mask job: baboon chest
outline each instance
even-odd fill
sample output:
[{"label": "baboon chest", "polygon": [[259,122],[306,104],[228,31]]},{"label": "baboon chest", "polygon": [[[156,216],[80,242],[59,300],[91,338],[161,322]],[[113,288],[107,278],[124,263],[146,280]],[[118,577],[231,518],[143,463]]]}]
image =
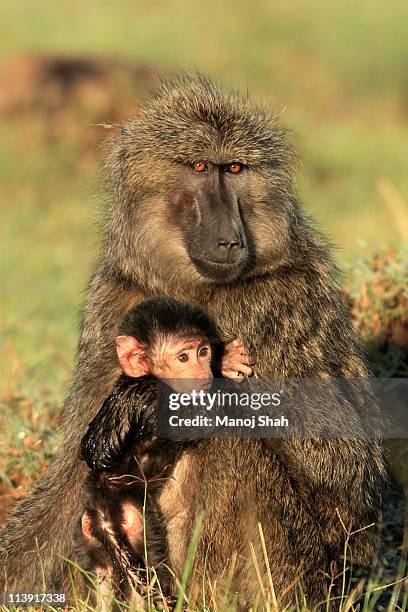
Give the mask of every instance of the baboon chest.
[{"label": "baboon chest", "polygon": [[268,470],[263,459],[264,450],[259,440],[212,439],[201,441],[194,449],[185,451],[177,460],[172,475],[163,486],[159,500],[159,505],[167,528],[167,532],[170,564],[176,572],[182,572],[195,526],[201,513],[204,512],[204,521],[201,531],[201,543],[198,549],[198,556],[207,554],[210,565],[212,553],[217,562],[222,563],[223,551],[231,553],[231,546],[220,545],[220,538],[225,542],[229,541],[234,548],[245,548],[245,542],[237,538],[237,529],[242,533],[252,533],[247,521],[253,522],[256,529],[258,511],[261,505],[260,500],[268,486]]}]

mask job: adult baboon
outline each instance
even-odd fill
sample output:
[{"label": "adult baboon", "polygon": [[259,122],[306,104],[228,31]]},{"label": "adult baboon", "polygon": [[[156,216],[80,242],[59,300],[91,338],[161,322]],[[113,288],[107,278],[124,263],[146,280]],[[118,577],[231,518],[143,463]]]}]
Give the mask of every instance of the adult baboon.
[{"label": "adult baboon", "polygon": [[[107,164],[112,192],[98,264],[90,282],[78,350],[77,369],[63,415],[64,442],[58,457],[27,499],[20,504],[1,533],[1,561],[7,589],[39,590],[44,580],[47,587],[60,588],[67,573],[58,555],[71,556],[74,526],[81,511],[80,495],[85,469],[79,458],[79,445],[89,423],[112,388],[119,374],[114,348],[117,327],[125,312],[140,299],[160,294],[201,303],[212,316],[226,342],[239,337],[256,363],[258,375],[265,378],[364,377],[368,374],[338,291],[327,244],[303,217],[294,192],[293,174],[296,159],[286,131],[270,111],[199,76],[193,79],[182,75],[164,83],[155,97],[113,139]],[[384,470],[381,444],[360,439],[208,440],[200,455],[184,455],[176,467],[172,486],[161,501],[167,529],[170,561],[175,573],[181,573],[194,524],[202,507],[207,510],[196,561],[211,582],[235,559],[230,591],[239,593],[241,602],[250,602],[258,588],[252,576],[251,541],[262,570],[258,523],[262,524],[275,591],[279,596],[301,575],[303,592],[315,601],[324,595],[324,574],[343,549],[344,535],[337,514],[351,531],[376,521]],[[356,534],[352,543],[354,561],[369,561],[377,537],[371,528]]]}]

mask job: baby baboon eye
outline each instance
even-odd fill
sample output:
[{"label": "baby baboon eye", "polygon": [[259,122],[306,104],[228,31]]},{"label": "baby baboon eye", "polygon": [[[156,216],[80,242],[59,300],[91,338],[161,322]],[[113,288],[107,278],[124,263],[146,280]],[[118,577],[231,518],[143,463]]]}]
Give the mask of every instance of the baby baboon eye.
[{"label": "baby baboon eye", "polygon": [[238,163],[232,163],[230,164],[229,164],[225,167],[226,171],[231,173],[238,174],[242,169],[242,164]]},{"label": "baby baboon eye", "polygon": [[197,172],[203,172],[207,170],[208,166],[209,165],[205,162],[196,162],[192,164],[192,166],[193,170]]},{"label": "baby baboon eye", "polygon": [[202,357],[208,356],[209,352],[209,347],[207,346],[203,346],[199,349],[198,354],[201,358]]},{"label": "baby baboon eye", "polygon": [[187,353],[183,353],[178,356],[178,360],[181,362],[187,362],[189,358]]}]

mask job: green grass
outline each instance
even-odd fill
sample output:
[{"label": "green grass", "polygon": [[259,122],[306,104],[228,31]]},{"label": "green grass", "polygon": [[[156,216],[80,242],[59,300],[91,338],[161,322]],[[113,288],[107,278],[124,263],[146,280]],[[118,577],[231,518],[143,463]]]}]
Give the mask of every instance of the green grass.
[{"label": "green grass", "polygon": [[[326,598],[312,610],[321,610],[326,612],[335,609],[339,612],[357,611],[362,612],[386,612],[405,611],[408,603],[408,593],[406,582],[406,558],[401,559],[394,578],[390,580],[381,568],[373,567],[369,578],[363,580],[353,576],[350,570],[350,561],[352,554],[353,533],[347,535],[344,547],[344,556],[341,563],[341,571],[334,578],[338,587],[335,591],[333,581]],[[195,557],[202,521],[202,517],[197,521],[182,577],[174,577],[177,593],[171,602],[163,595],[155,569],[150,570],[146,583],[142,582],[141,586],[145,602],[144,611],[153,612],[161,610],[179,612],[186,610],[201,612],[211,612],[215,610],[233,612],[243,609],[237,605],[236,593],[232,592],[229,580],[234,570],[234,558],[225,569],[222,578],[224,586],[213,584],[205,577],[205,567],[198,574],[195,565]],[[251,610],[270,612],[307,612],[311,610],[299,584],[292,585],[292,593],[298,590],[297,605],[283,603],[276,596],[267,558],[262,528],[259,523],[259,534],[262,553],[262,558],[257,558],[253,547],[252,566],[258,581],[258,591]],[[67,560],[69,564],[71,580],[73,587],[69,603],[78,612],[90,611],[94,609],[91,598],[81,596],[76,585],[78,578],[85,580],[91,592],[99,591],[95,575],[85,571],[78,565]],[[111,604],[121,612],[140,609],[121,601],[111,592],[107,595]],[[259,568],[266,560],[266,572],[263,576]],[[17,607],[7,607],[8,610],[17,610]],[[56,607],[47,607],[47,610],[56,610]],[[43,591],[47,593],[47,587],[43,584]],[[27,610],[35,610],[32,606]],[[7,610],[0,606],[0,610]]]},{"label": "green grass", "polygon": [[[172,67],[179,65],[189,68],[197,66],[221,76],[230,75],[230,80],[251,82],[265,89],[276,82],[285,90],[297,91],[296,83],[287,83],[280,62],[290,53],[293,57],[297,52],[303,61],[317,62],[336,80],[344,81],[349,92],[375,94],[397,90],[407,86],[405,78],[407,52],[404,23],[408,20],[408,7],[404,0],[395,0],[391,3],[377,3],[367,0],[357,3],[335,1],[329,4],[318,0],[295,0],[291,2],[261,0],[249,6],[246,0],[221,3],[211,0],[198,5],[187,0],[149,2],[145,0],[98,1],[62,0],[57,3],[47,0],[22,0],[18,3],[10,3],[3,0],[1,6],[3,28],[0,49],[2,55],[14,49],[73,52],[116,53],[139,61],[146,60]],[[310,78],[310,74],[304,74],[303,83]]]}]

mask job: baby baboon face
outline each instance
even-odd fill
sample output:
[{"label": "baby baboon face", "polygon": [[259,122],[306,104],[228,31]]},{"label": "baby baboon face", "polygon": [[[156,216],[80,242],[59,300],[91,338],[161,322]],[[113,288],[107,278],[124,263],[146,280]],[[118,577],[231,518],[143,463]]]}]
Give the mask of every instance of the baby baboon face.
[{"label": "baby baboon face", "polygon": [[184,339],[171,339],[163,346],[156,348],[152,361],[152,373],[158,378],[164,379],[175,378],[185,378],[208,379],[212,379],[211,364],[211,348],[210,344],[207,340],[199,338],[186,338]]},{"label": "baby baboon face", "polygon": [[173,388],[182,380],[189,382],[195,380],[200,388],[211,386],[213,375],[211,367],[218,351],[219,341],[213,321],[202,307],[197,304],[159,297],[143,301],[127,313],[120,327],[120,335],[116,336],[117,353],[120,365],[124,373],[131,377],[151,375],[159,379],[166,379]]},{"label": "baby baboon face", "polygon": [[143,345],[136,338],[124,336],[117,337],[117,347],[119,360],[123,370],[128,376],[133,377],[150,374],[162,380],[166,380],[175,391],[182,392],[189,392],[195,389],[201,389],[210,387],[213,376],[211,368],[212,354],[211,344],[206,338],[192,337],[180,337],[164,335],[156,338],[154,343],[149,347]]}]

